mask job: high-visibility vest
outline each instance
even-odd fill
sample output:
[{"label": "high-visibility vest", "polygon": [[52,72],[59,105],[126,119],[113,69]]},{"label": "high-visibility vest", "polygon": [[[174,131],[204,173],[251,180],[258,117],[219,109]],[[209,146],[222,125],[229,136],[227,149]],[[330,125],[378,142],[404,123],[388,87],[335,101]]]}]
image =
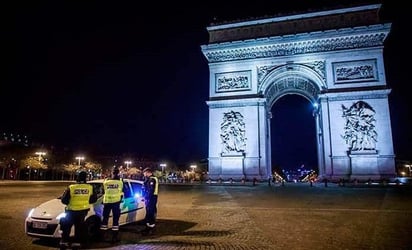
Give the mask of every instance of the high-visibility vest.
[{"label": "high-visibility vest", "polygon": [[70,194],[70,200],[68,206],[67,204],[67,209],[75,211],[88,209],[89,207],[89,202],[90,198],[93,193],[93,189],[92,185],[84,183],[79,183],[77,184],[73,184],[69,186]]},{"label": "high-visibility vest", "polygon": [[158,188],[159,184],[158,179],[156,176],[151,176],[149,177],[155,179],[155,184],[156,182],[154,189],[153,195],[158,195]]},{"label": "high-visibility vest", "polygon": [[103,183],[104,192],[103,203],[113,203],[121,201],[123,194],[123,182],[122,180],[112,179],[106,179]]}]

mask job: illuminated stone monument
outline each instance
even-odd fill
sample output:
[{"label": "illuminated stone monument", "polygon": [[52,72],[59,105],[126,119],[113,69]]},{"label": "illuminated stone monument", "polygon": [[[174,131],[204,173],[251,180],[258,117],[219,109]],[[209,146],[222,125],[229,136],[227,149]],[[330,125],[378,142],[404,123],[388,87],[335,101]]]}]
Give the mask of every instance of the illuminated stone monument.
[{"label": "illuminated stone monument", "polygon": [[334,180],[342,178],[360,180],[389,178],[395,176],[395,164],[388,99],[390,91],[386,82],[383,55],[384,40],[390,32],[391,24],[381,22],[378,14],[380,5],[378,4],[256,20],[208,26],[209,44],[202,46],[202,50],[209,63],[210,80],[209,107],[209,178],[235,179],[248,178],[267,179],[271,174],[270,111],[275,102],[285,95],[294,94],[303,96],[313,104],[313,113],[316,120],[316,127],[319,176]]}]

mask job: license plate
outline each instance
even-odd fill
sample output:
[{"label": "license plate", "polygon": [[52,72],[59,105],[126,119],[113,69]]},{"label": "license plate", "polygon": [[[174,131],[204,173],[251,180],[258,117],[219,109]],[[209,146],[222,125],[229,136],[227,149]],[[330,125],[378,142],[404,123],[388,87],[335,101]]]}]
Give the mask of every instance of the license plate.
[{"label": "license plate", "polygon": [[33,228],[42,229],[46,229],[47,227],[47,222],[43,222],[33,221]]}]

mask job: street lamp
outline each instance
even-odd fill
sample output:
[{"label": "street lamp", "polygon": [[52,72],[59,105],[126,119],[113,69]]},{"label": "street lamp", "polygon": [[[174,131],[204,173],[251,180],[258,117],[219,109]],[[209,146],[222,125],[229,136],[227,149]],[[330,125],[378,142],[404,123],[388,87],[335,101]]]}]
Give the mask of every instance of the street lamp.
[{"label": "street lamp", "polygon": [[197,166],[198,165],[193,164],[191,165],[190,166],[191,170],[192,168],[192,174],[189,175],[193,175],[193,178],[191,180],[192,183],[194,181],[196,177],[195,170]]},{"label": "street lamp", "polygon": [[124,162],[126,165],[127,170],[129,167],[130,164],[131,166],[132,162],[133,161],[126,161]]},{"label": "street lamp", "polygon": [[78,164],[80,167],[81,161],[85,159],[83,156],[78,156],[74,159],[78,160]]},{"label": "street lamp", "polygon": [[160,166],[162,168],[162,172],[163,174],[165,167],[166,169],[167,164],[165,163],[161,163]]},{"label": "street lamp", "polygon": [[40,152],[35,152],[36,156],[37,154],[39,158],[39,162],[41,162],[41,160],[42,156],[46,155],[46,152],[44,152],[38,151]]},{"label": "street lamp", "polygon": [[28,179],[30,182],[31,174],[31,169],[29,165],[27,166],[28,172]]}]

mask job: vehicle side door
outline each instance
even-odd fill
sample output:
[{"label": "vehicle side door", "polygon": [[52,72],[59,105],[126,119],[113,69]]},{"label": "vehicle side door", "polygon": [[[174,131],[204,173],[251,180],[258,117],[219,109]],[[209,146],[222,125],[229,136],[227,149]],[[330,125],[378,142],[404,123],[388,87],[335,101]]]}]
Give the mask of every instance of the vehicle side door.
[{"label": "vehicle side door", "polygon": [[138,205],[134,197],[133,189],[132,188],[129,180],[123,180],[123,189],[124,197],[120,207],[121,209],[121,215],[119,221],[120,224],[126,224],[134,221],[135,213],[137,209]]},{"label": "vehicle side door", "polygon": [[140,221],[144,219],[146,214],[145,203],[145,201],[143,195],[143,184],[142,182],[134,181],[132,180],[130,184],[131,184],[134,193],[134,197],[136,201],[137,205],[137,209],[135,215],[135,221]]}]

